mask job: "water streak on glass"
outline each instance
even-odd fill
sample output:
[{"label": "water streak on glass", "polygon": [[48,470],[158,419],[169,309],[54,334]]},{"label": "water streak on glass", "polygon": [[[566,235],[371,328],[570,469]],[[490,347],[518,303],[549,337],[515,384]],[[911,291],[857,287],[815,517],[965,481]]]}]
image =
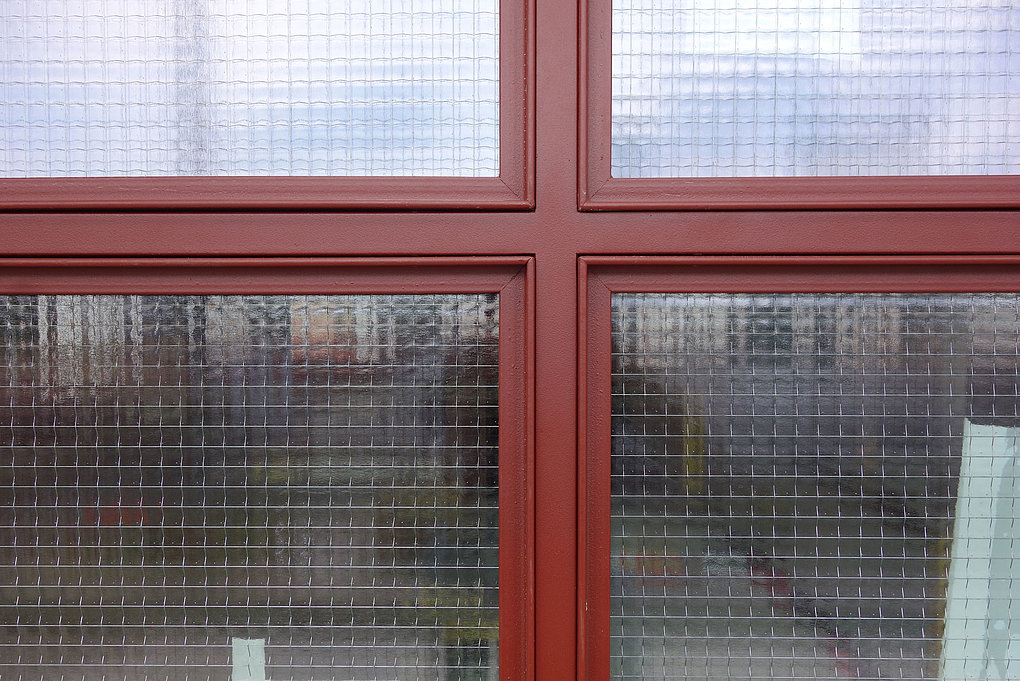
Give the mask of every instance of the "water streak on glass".
[{"label": "water streak on glass", "polygon": [[612,175],[623,177],[824,176],[1014,174],[1020,169],[1020,5],[1002,0],[613,0],[612,71]]},{"label": "water streak on glass", "polygon": [[251,681],[370,679],[496,681],[498,664],[498,620],[497,299],[496,295],[311,295],[307,296],[5,296],[0,304],[0,678],[20,681],[121,679]]},{"label": "water streak on glass", "polygon": [[5,0],[0,3],[0,177],[257,175],[334,176],[390,175],[495,176],[499,174],[498,0],[452,0],[331,2],[322,0]]},{"label": "water streak on glass", "polygon": [[612,306],[611,665],[613,679],[996,679],[1020,679],[1020,556],[1020,298],[1015,294],[616,294]]}]

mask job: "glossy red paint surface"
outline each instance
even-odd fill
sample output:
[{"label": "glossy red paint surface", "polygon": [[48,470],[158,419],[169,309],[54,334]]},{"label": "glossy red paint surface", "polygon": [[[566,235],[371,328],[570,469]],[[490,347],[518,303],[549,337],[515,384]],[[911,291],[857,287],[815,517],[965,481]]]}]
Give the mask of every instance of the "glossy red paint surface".
[{"label": "glossy red paint surface", "polygon": [[460,178],[276,177],[175,177],[171,178],[99,178],[77,179],[62,178],[42,179],[26,178],[0,179],[0,211],[67,211],[72,212],[134,210],[262,210],[271,211],[292,209],[343,210],[374,209],[408,210],[413,209],[456,210],[486,209],[517,210],[531,208],[532,202],[521,186],[510,186],[504,178]]}]

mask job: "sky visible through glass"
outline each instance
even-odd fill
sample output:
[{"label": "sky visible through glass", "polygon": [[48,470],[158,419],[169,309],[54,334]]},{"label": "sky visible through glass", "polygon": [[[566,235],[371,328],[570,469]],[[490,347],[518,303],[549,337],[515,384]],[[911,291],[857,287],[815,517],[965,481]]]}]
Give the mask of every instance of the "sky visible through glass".
[{"label": "sky visible through glass", "polygon": [[613,0],[612,173],[619,177],[1011,174],[1020,170],[1020,7],[1005,0]]},{"label": "sky visible through glass", "polygon": [[397,175],[498,176],[498,0],[361,0],[352,4],[314,0],[2,0],[0,8],[0,177],[167,175]]}]

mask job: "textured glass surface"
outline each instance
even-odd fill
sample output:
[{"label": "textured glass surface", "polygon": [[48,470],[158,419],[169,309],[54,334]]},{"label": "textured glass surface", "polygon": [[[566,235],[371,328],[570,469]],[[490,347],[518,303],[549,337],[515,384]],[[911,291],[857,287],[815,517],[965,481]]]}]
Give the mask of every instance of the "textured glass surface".
[{"label": "textured glass surface", "polygon": [[613,0],[612,174],[617,177],[830,176],[1008,174],[1020,172],[1020,5],[1002,0]]},{"label": "textured glass surface", "polygon": [[1016,295],[792,295],[624,294],[613,296],[611,538],[611,670],[616,679],[1020,679],[1020,513],[1018,344],[1020,340],[1020,298]]},{"label": "textured glass surface", "polygon": [[143,679],[262,681],[346,679],[495,680],[498,656],[497,569],[497,300],[495,295],[335,296],[18,296],[0,299],[0,678],[21,681]]},{"label": "textured glass surface", "polygon": [[403,175],[494,176],[498,174],[498,0],[360,0],[354,3],[319,0],[3,0],[0,4],[0,177],[211,175]]}]

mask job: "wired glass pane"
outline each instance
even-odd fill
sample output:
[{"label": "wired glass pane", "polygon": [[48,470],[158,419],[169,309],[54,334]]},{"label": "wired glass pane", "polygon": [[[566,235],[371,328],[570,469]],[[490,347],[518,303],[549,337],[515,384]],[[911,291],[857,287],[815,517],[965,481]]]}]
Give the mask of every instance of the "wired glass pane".
[{"label": "wired glass pane", "polygon": [[0,678],[15,681],[143,679],[263,681],[344,679],[495,680],[498,663],[497,295],[5,296],[0,301]]},{"label": "wired glass pane", "polygon": [[1020,679],[1020,375],[1020,297],[1012,294],[616,294],[612,304],[611,669],[615,679]]},{"label": "wired glass pane", "polygon": [[444,0],[331,2],[324,0],[3,0],[0,4],[0,177],[259,175],[310,176],[496,176],[499,172],[498,0]]},{"label": "wired glass pane", "polygon": [[1020,5],[1002,0],[612,0],[612,176],[627,177],[828,176],[1016,174],[1020,166]]}]

